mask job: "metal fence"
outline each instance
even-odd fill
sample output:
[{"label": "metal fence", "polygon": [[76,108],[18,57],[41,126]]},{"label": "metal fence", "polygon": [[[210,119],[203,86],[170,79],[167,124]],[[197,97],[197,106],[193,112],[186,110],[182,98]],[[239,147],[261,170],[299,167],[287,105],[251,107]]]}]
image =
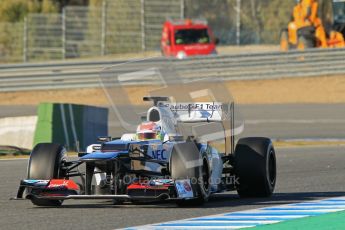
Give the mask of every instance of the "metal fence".
[{"label": "metal fence", "polygon": [[64,53],[63,19],[61,14],[31,14],[25,19],[24,26],[24,61],[33,60],[50,60],[63,59]]},{"label": "metal fence", "polygon": [[[11,24],[0,24],[0,33],[4,35],[0,37],[0,62],[5,62],[50,60],[107,55],[116,53],[139,52],[149,50],[160,51],[160,41],[162,25],[167,18],[202,18],[207,19],[216,36],[220,38],[221,44],[255,44],[262,43],[261,37],[266,36],[252,30],[241,30],[239,12],[236,4],[240,0],[225,0],[211,1],[189,0],[104,0],[99,7],[84,7],[70,6],[63,9],[61,14],[28,14],[23,23]],[[278,30],[274,33],[267,32],[269,39],[265,39],[266,44],[278,41]]]},{"label": "metal fence", "polygon": [[64,58],[71,58],[82,57],[95,56],[104,54],[104,28],[102,22],[102,8],[87,7],[67,7],[63,10],[64,30]]},{"label": "metal fence", "polygon": [[23,35],[24,27],[24,23],[0,23],[0,35],[0,62],[18,62],[23,60],[23,46],[24,40],[23,42],[24,37]]}]

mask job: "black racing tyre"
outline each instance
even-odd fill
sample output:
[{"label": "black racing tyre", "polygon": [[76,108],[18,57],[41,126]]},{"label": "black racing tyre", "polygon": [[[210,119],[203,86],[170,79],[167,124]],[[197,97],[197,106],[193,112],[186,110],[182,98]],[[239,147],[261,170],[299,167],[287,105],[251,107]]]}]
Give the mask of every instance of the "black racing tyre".
[{"label": "black racing tyre", "polygon": [[[65,154],[66,150],[62,145],[50,143],[42,143],[36,145],[32,151],[30,155],[28,167],[27,172],[27,179],[39,179],[46,180],[64,178],[63,172],[59,169],[61,168],[61,164],[65,159]],[[62,204],[62,200],[52,200],[38,199],[33,196],[31,198],[32,203],[38,206],[59,206]],[[31,191],[31,193],[35,194],[35,191]]]},{"label": "black racing tyre", "polygon": [[237,193],[242,197],[267,197],[271,196],[274,190],[276,181],[276,160],[274,147],[270,139],[262,137],[241,138],[237,143],[234,155],[234,166],[235,174],[238,178]]},{"label": "black racing tyre", "polygon": [[170,159],[170,167],[171,177],[174,179],[190,179],[193,190],[197,198],[193,199],[185,200],[177,200],[176,202],[178,206],[197,206],[201,205],[208,200],[210,193],[210,172],[208,160],[206,153],[200,153],[195,143],[193,142],[188,142],[184,143],[180,143],[175,145],[172,151]]}]

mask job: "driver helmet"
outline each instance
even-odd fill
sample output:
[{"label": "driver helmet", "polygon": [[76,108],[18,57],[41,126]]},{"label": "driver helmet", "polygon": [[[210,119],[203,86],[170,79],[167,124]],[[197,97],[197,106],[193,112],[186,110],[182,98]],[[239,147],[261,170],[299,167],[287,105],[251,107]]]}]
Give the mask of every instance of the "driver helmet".
[{"label": "driver helmet", "polygon": [[154,122],[144,122],[138,126],[137,129],[137,139],[140,140],[147,140],[158,139],[162,140],[162,137],[165,137],[162,134],[161,126],[158,125]]}]

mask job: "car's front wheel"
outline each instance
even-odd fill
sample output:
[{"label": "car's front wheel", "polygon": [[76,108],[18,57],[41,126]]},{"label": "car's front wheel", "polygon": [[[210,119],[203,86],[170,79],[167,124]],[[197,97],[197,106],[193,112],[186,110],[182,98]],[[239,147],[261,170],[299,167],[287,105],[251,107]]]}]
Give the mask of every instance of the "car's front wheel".
[{"label": "car's front wheel", "polygon": [[200,153],[197,147],[194,142],[188,142],[184,143],[180,143],[175,145],[172,151],[170,161],[170,169],[171,175],[173,179],[190,179],[191,185],[197,198],[191,199],[183,199],[176,202],[178,206],[194,206],[201,205],[208,200],[210,193],[210,186],[209,182],[210,176],[210,172],[208,160],[206,153]]},{"label": "car's front wheel", "polygon": [[[27,173],[27,179],[33,179],[46,180],[63,178],[63,171],[61,171],[61,165],[65,158],[65,154],[66,150],[62,145],[50,143],[42,143],[36,145],[32,151],[30,155]],[[59,206],[62,204],[62,200],[51,200],[38,198],[34,195],[38,195],[34,188],[30,192],[32,196],[30,198],[33,204],[39,206]]]}]

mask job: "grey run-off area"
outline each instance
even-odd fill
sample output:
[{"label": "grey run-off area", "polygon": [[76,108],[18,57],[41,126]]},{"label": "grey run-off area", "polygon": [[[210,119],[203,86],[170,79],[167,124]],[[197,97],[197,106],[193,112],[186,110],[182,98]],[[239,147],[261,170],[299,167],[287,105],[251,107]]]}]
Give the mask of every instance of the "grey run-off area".
[{"label": "grey run-off area", "polygon": [[[266,136],[275,139],[345,139],[345,104],[282,104],[280,105],[236,105],[236,115],[235,119],[239,121],[244,121],[245,125],[244,131],[240,136]],[[0,106],[0,117],[21,116],[29,116],[36,115],[36,106]],[[110,112],[109,120],[109,134],[114,137],[119,136],[124,132],[129,132],[122,129],[119,121],[114,119],[113,112]]]}]

